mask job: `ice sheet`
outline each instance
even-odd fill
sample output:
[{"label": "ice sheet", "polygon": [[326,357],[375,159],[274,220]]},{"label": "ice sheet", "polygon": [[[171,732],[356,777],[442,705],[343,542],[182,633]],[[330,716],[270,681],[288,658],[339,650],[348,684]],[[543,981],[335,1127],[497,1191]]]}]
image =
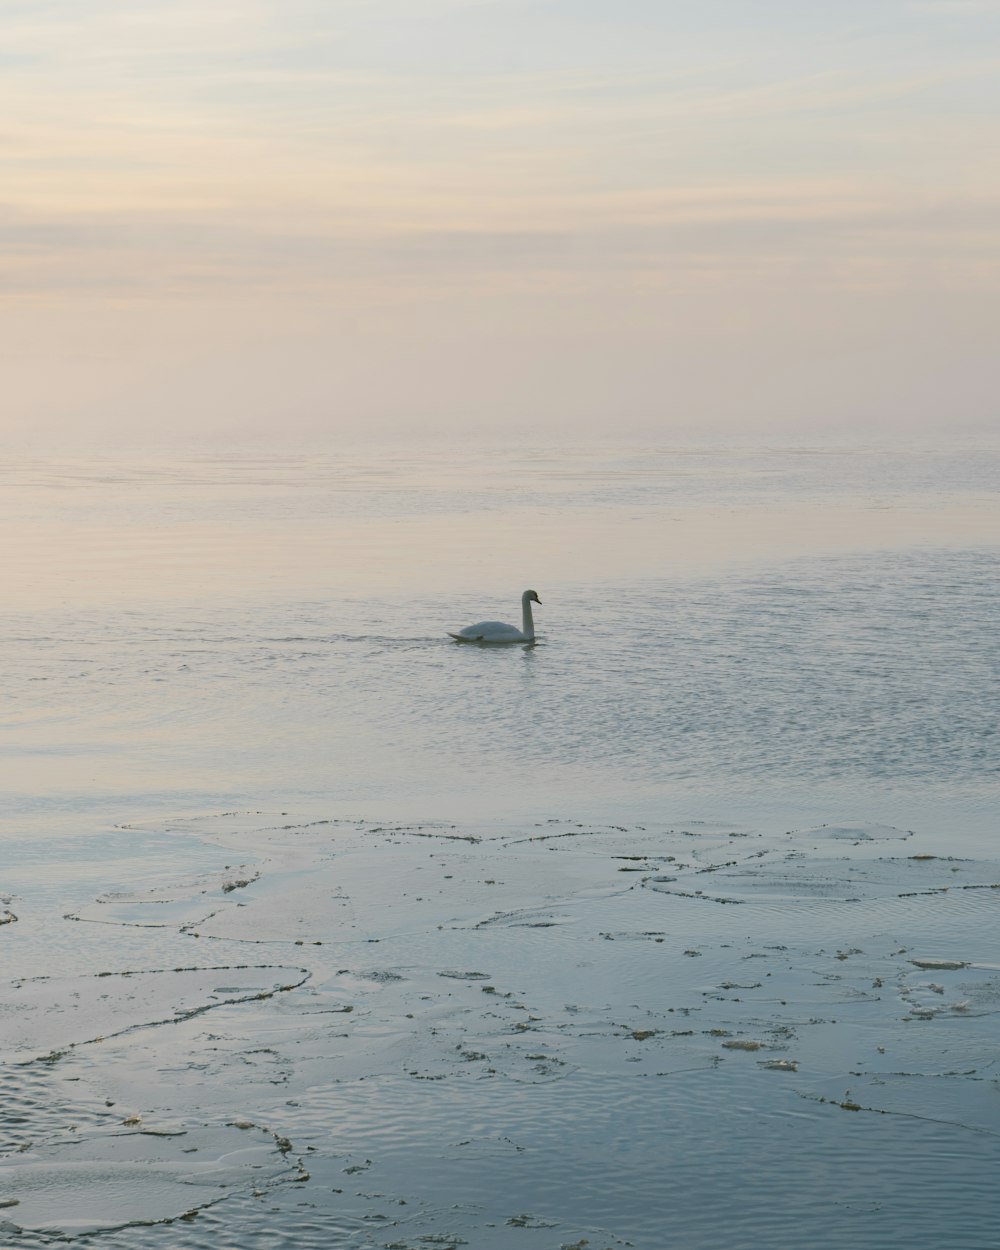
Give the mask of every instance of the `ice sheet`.
[{"label": "ice sheet", "polygon": [[[561,819],[516,826],[389,825],[295,814],[228,813],[134,829],[135,836],[200,837],[227,852],[225,869],[102,894],[59,923],[103,944],[107,965],[98,975],[21,977],[5,986],[0,1020],[3,1096],[13,1118],[0,1164],[1,1215],[28,1246],[109,1226],[102,1245],[216,1247],[224,1229],[243,1247],[288,1247],[573,1246],[662,1248],[665,1226],[684,1244],[731,1246],[738,1226],[755,1244],[932,1247],[926,1205],[959,1194],[964,1246],[983,1245],[1000,1144],[996,1020],[1000,1012],[999,865],[941,855],[906,831],[855,823],[778,833],[692,822],[676,827],[595,826]],[[146,966],[114,966],[120,942],[149,951]],[[775,1180],[791,1169],[801,1181],[792,1191]],[[168,969],[162,951],[190,953]]]}]

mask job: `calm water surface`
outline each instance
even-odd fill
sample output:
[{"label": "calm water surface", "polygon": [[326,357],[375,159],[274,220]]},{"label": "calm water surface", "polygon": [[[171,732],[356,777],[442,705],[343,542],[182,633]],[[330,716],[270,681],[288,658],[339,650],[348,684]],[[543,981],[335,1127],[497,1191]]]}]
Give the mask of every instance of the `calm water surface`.
[{"label": "calm water surface", "polygon": [[[1000,455],[993,451],[750,448],[416,448],[391,446],[294,453],[256,450],[7,460],[1,506],[9,559],[2,645],[4,785],[17,826],[47,828],[59,810],[117,816],[318,798],[370,814],[443,816],[527,813],[637,816],[683,811],[777,820],[875,818],[989,839],[998,779]],[[518,620],[518,595],[529,584],[539,590],[538,645],[501,650],[454,647],[444,632],[485,617]]]}]

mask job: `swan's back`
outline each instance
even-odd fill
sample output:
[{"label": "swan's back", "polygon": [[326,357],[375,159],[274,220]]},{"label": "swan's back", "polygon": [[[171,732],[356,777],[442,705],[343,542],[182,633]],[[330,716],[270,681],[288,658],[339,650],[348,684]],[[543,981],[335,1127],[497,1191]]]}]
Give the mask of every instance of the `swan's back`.
[{"label": "swan's back", "polygon": [[498,621],[483,621],[467,627],[456,633],[450,633],[449,636],[459,641],[484,642],[520,641],[526,640],[524,633],[511,624]]}]

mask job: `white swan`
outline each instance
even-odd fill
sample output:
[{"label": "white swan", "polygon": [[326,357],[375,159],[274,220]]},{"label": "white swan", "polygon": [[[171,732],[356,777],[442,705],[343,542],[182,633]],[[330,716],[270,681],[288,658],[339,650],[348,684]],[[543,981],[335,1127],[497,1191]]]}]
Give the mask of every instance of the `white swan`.
[{"label": "white swan", "polygon": [[485,621],[469,626],[457,633],[449,633],[450,637],[459,642],[492,643],[513,643],[534,641],[535,637],[531,602],[542,604],[536,592],[530,589],[523,592],[521,599],[522,607],[522,627],[519,631],[515,626],[500,621]]}]

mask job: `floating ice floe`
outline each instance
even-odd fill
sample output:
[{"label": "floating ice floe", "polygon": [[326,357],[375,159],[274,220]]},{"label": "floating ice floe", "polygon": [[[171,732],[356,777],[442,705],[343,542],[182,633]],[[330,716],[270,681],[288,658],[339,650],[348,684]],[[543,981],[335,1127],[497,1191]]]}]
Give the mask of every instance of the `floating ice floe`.
[{"label": "floating ice floe", "polygon": [[912,831],[902,830],[892,826],[881,824],[860,824],[840,824],[822,825],[796,831],[793,835],[798,839],[812,838],[818,840],[834,840],[861,843],[865,842],[901,840],[913,837]]},{"label": "floating ice floe", "polygon": [[149,1226],[182,1218],[192,1218],[198,1211],[226,1199],[238,1188],[261,1190],[302,1172],[272,1134],[255,1127],[241,1131],[234,1126],[211,1128],[193,1126],[167,1135],[137,1129],[117,1128],[65,1135],[59,1140],[47,1142],[0,1160],[0,1214],[10,1233],[30,1231],[69,1237],[132,1225]]},{"label": "floating ice floe", "polygon": [[170,1024],[230,1004],[264,998],[302,984],[309,975],[301,968],[261,966],[225,966],[146,971],[103,972],[92,976],[20,978],[3,988],[3,1007],[0,1011],[0,1062],[25,1062],[35,1058],[52,1058],[68,1048],[101,1041],[134,1029]]}]

